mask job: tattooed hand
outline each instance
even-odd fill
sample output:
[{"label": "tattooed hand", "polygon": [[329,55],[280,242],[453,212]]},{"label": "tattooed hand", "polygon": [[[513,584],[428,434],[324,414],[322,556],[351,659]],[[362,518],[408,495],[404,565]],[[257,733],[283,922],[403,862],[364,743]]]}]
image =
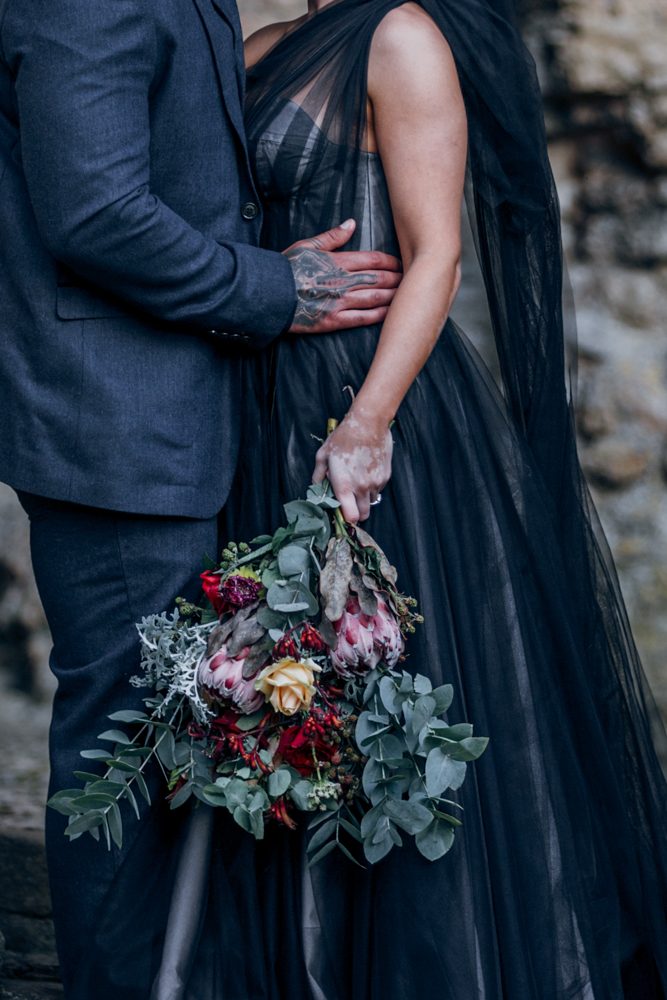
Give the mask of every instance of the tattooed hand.
[{"label": "tattooed hand", "polygon": [[328,478],[341,505],[343,516],[351,523],[365,520],[369,516],[371,503],[375,501],[391,476],[393,441],[387,420],[355,402],[345,418],[327,439],[317,453],[313,482],[318,483]]},{"label": "tattooed hand", "polygon": [[331,252],[346,243],[354,232],[355,224],[352,219],[322,235],[296,243],[283,252],[292,266],[296,284],[298,304],[290,332],[311,334],[329,332],[382,322],[402,277],[402,266],[399,260],[389,255],[373,251]]}]

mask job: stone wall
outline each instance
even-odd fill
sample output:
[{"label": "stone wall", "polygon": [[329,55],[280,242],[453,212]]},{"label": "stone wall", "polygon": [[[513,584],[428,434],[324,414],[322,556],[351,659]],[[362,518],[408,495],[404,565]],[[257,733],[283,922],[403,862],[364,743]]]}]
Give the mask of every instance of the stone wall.
[{"label": "stone wall", "polygon": [[565,248],[577,311],[579,346],[578,421],[581,459],[612,547],[640,651],[663,714],[667,714],[667,8],[663,0],[526,0],[522,13],[526,40],[537,62],[543,89],[552,161],[561,199]]}]

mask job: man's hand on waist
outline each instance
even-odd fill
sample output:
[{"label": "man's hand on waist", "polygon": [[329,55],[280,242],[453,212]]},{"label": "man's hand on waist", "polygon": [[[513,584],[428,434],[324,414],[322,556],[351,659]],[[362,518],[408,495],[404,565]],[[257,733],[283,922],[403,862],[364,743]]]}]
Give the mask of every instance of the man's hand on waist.
[{"label": "man's hand on waist", "polygon": [[295,243],[284,252],[292,268],[295,280],[298,300],[295,315],[288,332],[302,334],[326,333],[378,323],[384,320],[396,290],[402,278],[402,264],[396,257],[376,251],[356,251],[332,253],[350,239],[355,229],[354,220],[348,220],[340,226],[316,237]]}]

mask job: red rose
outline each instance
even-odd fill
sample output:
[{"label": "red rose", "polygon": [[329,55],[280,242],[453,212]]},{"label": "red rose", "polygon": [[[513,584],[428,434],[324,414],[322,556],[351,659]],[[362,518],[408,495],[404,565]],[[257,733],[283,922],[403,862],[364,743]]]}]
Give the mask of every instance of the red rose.
[{"label": "red rose", "polygon": [[318,737],[314,738],[303,733],[304,727],[296,725],[284,730],[279,743],[278,752],[284,760],[302,774],[307,776],[317,770],[317,762],[329,761],[337,751],[337,747],[327,745]]},{"label": "red rose", "polygon": [[216,613],[219,617],[229,609],[228,603],[220,592],[220,586],[221,578],[220,574],[208,571],[201,575],[203,589],[206,595],[209,599]]}]

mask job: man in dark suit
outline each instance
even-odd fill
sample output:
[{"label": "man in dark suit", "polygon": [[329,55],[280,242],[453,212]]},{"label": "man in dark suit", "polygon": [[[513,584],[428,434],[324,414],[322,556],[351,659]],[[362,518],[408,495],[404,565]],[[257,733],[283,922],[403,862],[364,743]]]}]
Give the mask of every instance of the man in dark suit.
[{"label": "man in dark suit", "polygon": [[[52,791],[72,785],[72,771],[83,766],[78,751],[95,745],[109,713],[131,701],[138,656],[135,621],[172,603],[178,594],[196,598],[202,553],[218,550],[218,519],[232,484],[239,438],[238,344],[260,350],[282,333],[325,332],[382,320],[399,279],[397,261],[377,254],[329,253],[345,243],[351,232],[340,229],[282,255],[257,248],[262,215],[249,168],[242,119],[244,75],[241,29],[234,0],[0,0],[0,479],[14,486],[31,518],[34,568],[54,641],[52,667],[58,679],[51,736]],[[95,914],[137,829],[127,823],[124,850],[108,853],[88,837],[72,845],[63,835],[63,817],[49,812],[47,844],[58,945],[67,990]]]}]

